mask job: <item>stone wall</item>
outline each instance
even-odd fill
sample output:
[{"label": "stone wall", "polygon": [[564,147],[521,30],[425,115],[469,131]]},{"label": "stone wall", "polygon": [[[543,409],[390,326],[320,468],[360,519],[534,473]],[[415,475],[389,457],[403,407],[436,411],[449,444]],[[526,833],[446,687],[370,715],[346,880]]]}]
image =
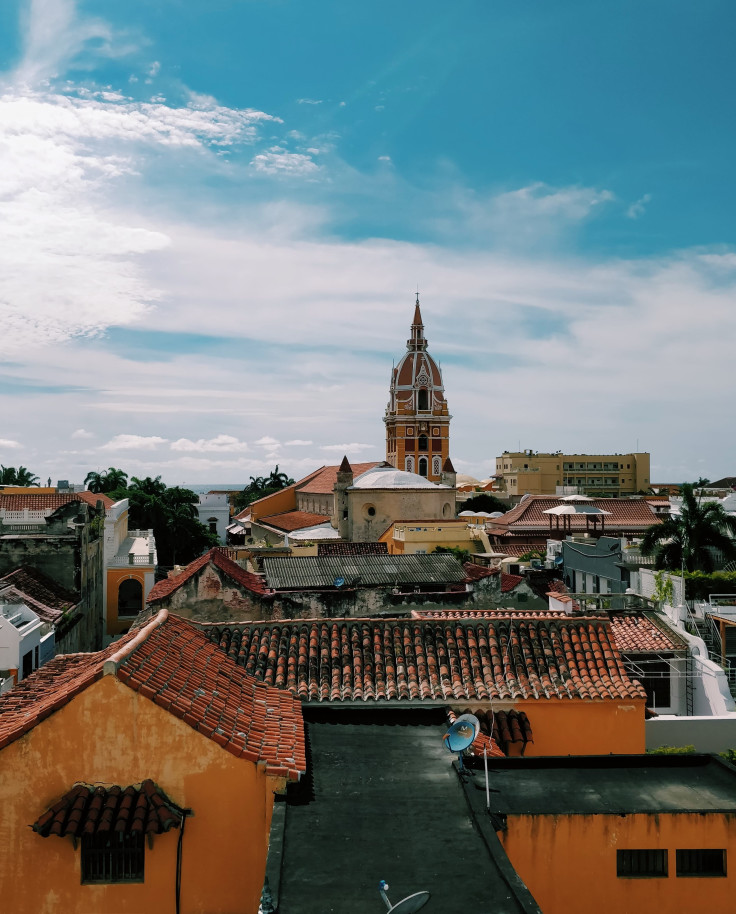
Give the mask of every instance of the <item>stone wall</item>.
[{"label": "stone wall", "polygon": [[96,510],[80,502],[70,502],[60,508],[46,519],[45,532],[25,531],[0,523],[0,576],[25,565],[38,569],[62,587],[78,596],[74,625],[69,625],[67,633],[61,640],[63,651],[92,651],[102,648],[103,620],[104,563],[103,524],[98,521]]}]

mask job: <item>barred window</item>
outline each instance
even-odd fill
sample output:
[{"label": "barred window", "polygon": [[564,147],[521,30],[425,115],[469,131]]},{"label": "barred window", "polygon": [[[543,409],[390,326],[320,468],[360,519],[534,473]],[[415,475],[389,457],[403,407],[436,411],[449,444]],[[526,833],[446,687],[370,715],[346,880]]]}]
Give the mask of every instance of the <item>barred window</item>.
[{"label": "barred window", "polygon": [[676,854],[676,872],[678,877],[726,877],[726,849],[677,849]]},{"label": "barred window", "polygon": [[103,883],[144,882],[144,857],[145,851],[143,834],[125,834],[120,831],[107,834],[82,835],[81,858],[83,883]]},{"label": "barred window", "polygon": [[627,849],[625,850],[617,850],[617,876],[624,878],[647,878],[666,877],[668,872],[667,849]]}]

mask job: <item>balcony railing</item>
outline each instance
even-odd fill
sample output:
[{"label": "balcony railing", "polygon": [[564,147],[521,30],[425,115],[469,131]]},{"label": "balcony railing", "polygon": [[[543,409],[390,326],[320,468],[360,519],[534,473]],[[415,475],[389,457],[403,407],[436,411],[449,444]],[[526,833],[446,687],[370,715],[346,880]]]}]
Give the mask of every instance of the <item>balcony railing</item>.
[{"label": "balcony railing", "polygon": [[109,566],[120,567],[131,565],[138,566],[152,566],[156,564],[156,553],[149,554],[131,554],[120,556],[113,556],[109,562]]}]

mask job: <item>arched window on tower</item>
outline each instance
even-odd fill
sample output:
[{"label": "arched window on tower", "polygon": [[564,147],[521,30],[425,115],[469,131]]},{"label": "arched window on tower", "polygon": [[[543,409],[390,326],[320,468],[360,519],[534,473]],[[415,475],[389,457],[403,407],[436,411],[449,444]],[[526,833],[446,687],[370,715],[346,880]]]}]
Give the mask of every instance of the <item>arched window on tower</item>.
[{"label": "arched window on tower", "polygon": [[419,475],[427,478],[428,472],[428,461],[426,457],[421,457],[418,462],[419,470]]},{"label": "arched window on tower", "polygon": [[429,448],[428,443],[428,435],[420,435],[418,438],[418,447],[419,451],[428,451]]},{"label": "arched window on tower", "polygon": [[406,472],[414,473],[414,456],[409,456],[405,458],[405,468]]},{"label": "arched window on tower", "polygon": [[427,388],[421,388],[418,392],[417,402],[419,411],[427,411],[429,408],[429,396]]},{"label": "arched window on tower", "polygon": [[441,476],[441,458],[434,456],[432,463],[432,471],[434,476]]}]

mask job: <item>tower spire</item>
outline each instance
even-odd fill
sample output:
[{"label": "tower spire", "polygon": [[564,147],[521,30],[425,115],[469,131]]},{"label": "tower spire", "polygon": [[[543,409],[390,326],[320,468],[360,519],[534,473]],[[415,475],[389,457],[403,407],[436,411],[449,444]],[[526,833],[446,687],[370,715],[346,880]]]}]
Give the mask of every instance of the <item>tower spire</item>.
[{"label": "tower spire", "polygon": [[419,294],[417,289],[414,316],[411,327],[411,337],[407,342],[407,348],[410,350],[425,350],[427,347],[427,342],[424,336],[424,327],[420,309]]}]

